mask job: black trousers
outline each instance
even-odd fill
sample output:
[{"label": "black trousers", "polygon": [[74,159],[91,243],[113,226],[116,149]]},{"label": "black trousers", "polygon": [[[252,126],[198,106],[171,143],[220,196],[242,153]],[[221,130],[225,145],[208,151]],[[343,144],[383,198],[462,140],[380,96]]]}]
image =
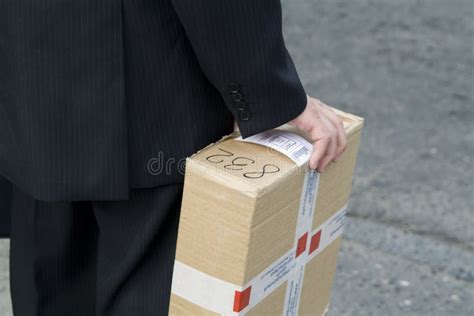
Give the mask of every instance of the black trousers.
[{"label": "black trousers", "polygon": [[11,184],[0,176],[0,238],[8,238],[10,230],[11,198]]},{"label": "black trousers", "polygon": [[10,278],[14,316],[34,316],[38,315],[55,316],[103,316],[126,316],[167,315],[168,311],[182,192],[182,184],[133,190],[128,201],[94,202],[43,202],[35,200],[17,189],[13,188],[11,245],[10,252]]}]

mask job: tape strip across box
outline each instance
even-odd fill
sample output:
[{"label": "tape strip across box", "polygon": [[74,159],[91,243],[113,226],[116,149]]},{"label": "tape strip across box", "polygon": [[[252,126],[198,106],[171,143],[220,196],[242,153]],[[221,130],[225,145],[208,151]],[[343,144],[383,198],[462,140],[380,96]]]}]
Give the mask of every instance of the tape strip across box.
[{"label": "tape strip across box", "polygon": [[313,147],[302,134],[286,126],[250,137],[244,140],[236,135],[231,135],[188,158],[170,305],[170,315],[323,315],[328,308],[338,251],[352,183],[352,179],[363,122],[361,118],[338,111],[344,122],[349,143],[345,153],[340,161],[331,165],[323,175],[307,169],[307,163]]}]

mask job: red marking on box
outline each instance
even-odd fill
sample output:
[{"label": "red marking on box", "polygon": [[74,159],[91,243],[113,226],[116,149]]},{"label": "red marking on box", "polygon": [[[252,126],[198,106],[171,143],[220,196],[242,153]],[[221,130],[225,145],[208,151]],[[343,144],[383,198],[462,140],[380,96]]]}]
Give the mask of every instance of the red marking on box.
[{"label": "red marking on box", "polygon": [[302,253],[304,252],[306,248],[307,242],[308,233],[303,234],[298,240],[297,244],[296,253],[295,257],[297,257]]},{"label": "red marking on box", "polygon": [[316,234],[311,237],[311,239],[309,253],[310,254],[314,251],[318,249],[320,244],[321,236],[321,230],[319,230]]},{"label": "red marking on box", "polygon": [[234,312],[238,312],[242,311],[245,307],[249,305],[250,300],[251,286],[250,286],[241,292],[239,291],[235,291],[234,305],[233,310]]}]

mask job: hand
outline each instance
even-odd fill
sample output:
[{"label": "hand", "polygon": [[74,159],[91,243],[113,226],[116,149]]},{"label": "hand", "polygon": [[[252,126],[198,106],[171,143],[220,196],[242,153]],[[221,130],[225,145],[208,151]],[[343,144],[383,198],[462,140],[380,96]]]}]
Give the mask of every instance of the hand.
[{"label": "hand", "polygon": [[342,121],[330,107],[318,100],[308,96],[308,101],[305,110],[296,118],[288,123],[303,131],[308,132],[314,142],[312,156],[311,154],[309,165],[311,169],[316,169],[320,172],[324,172],[330,162],[339,160],[341,155],[347,146],[347,140]]}]

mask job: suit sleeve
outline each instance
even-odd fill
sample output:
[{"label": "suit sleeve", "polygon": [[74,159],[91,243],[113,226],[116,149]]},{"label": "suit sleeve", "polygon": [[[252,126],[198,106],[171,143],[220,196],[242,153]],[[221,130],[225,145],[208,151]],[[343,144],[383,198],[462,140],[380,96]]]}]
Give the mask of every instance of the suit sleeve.
[{"label": "suit sleeve", "polygon": [[285,46],[282,31],[282,16],[280,0],[171,0],[177,14],[184,27],[202,69],[210,81],[220,92],[228,108],[233,114],[244,138],[263,131],[271,129],[288,122],[299,115],[306,107],[307,97],[291,58]]}]

